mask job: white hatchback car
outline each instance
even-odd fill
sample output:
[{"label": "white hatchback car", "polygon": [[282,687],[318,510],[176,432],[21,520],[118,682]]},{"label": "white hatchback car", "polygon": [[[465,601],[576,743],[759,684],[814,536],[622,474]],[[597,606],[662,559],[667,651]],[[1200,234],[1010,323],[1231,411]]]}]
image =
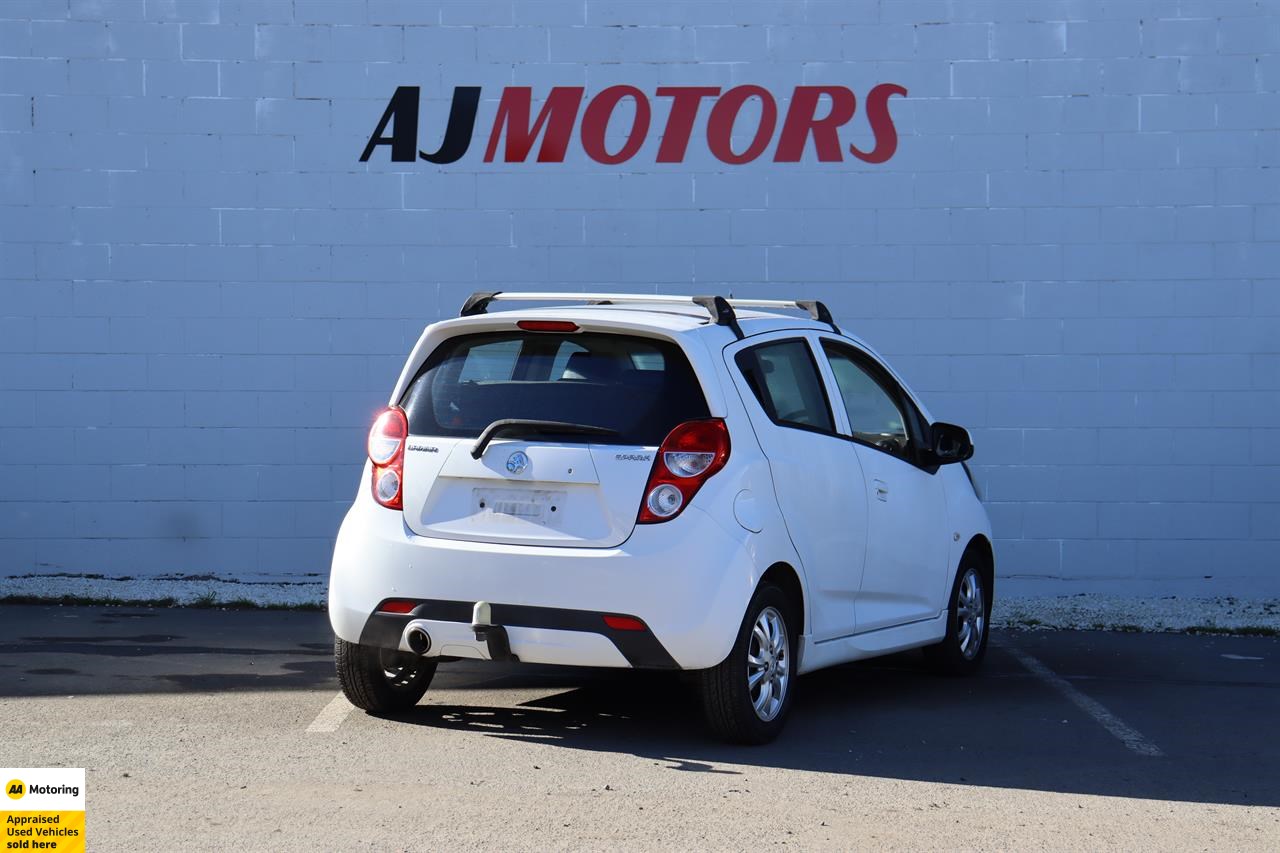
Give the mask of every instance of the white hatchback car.
[{"label": "white hatchback car", "polygon": [[[932,421],[923,405],[871,348],[837,328],[822,303],[625,294],[479,293],[469,298],[461,317],[429,325],[413,349],[385,409],[372,425],[362,486],[338,533],[328,602],[341,687],[355,706],[378,713],[407,708],[420,701],[440,661],[471,659],[694,671],[709,726],[720,736],[739,742],[767,742],[781,730],[800,674],[835,664],[921,646],[946,672],[970,672],[984,657],[995,575],[989,522],[965,464],[973,445],[961,427]],[[496,300],[556,302],[557,306],[486,313]],[[806,309],[809,319],[746,309]]]}]

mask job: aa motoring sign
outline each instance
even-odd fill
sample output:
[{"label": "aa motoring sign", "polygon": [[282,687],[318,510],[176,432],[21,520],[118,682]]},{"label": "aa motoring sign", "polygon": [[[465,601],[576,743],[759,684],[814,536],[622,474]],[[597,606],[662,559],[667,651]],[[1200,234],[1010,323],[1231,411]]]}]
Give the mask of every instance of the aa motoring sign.
[{"label": "aa motoring sign", "polygon": [[[897,149],[897,132],[888,106],[892,95],[906,96],[906,88],[889,82],[870,89],[862,106],[874,140],[867,151],[841,140],[840,131],[852,121],[860,106],[856,94],[845,86],[796,85],[781,118],[777,99],[767,88],[746,84],[726,89],[702,86],[659,86],[653,96],[670,103],[664,125],[655,129],[653,100],[644,91],[629,85],[610,86],[584,102],[584,87],[553,87],[534,116],[532,87],[511,86],[502,90],[483,158],[485,162],[526,162],[536,146],[536,163],[561,163],[575,137],[588,157],[602,164],[623,164],[638,154],[652,130],[662,135],[656,154],[656,163],[682,163],[691,144],[704,144],[717,159],[727,164],[745,164],[769,155],[777,163],[799,162],[810,138],[820,162],[841,162],[848,156],[871,164],[888,161]],[[438,164],[454,163],[467,155],[474,134],[482,87],[455,87],[443,139],[435,152],[419,150],[420,87],[403,85],[394,92],[359,158],[365,163],[385,145],[393,162],[413,162],[419,159]],[[610,151],[605,133],[616,109],[630,101],[631,126],[623,142]],[[758,102],[754,127],[739,127],[739,114],[752,101]],[[709,109],[703,138],[694,141],[694,127],[700,109]],[[736,132],[751,141],[738,151],[731,140]]]}]

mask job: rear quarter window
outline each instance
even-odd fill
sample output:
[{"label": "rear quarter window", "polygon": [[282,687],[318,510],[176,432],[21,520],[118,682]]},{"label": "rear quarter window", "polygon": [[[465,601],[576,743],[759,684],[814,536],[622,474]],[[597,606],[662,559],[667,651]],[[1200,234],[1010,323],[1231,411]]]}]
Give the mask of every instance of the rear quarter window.
[{"label": "rear quarter window", "polygon": [[740,352],[735,359],[753,393],[770,419],[776,424],[831,433],[835,428],[821,377],[808,344],[802,340],[789,340],[760,345]]},{"label": "rear quarter window", "polygon": [[[619,433],[607,443],[658,445],[672,428],[687,420],[710,417],[705,397],[683,352],[674,343],[635,336],[594,333],[537,333],[514,331],[455,336],[441,343],[426,360],[401,399],[413,435],[476,438],[492,421],[510,418],[557,421],[603,427]],[[601,438],[566,433],[561,440],[600,443]]]}]

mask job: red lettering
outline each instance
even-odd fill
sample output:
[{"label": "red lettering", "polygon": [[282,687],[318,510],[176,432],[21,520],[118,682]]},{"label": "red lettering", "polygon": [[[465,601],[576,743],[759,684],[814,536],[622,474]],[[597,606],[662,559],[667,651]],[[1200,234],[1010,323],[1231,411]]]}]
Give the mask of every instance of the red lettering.
[{"label": "red lettering", "polygon": [[[616,164],[624,162],[634,156],[643,144],[647,135],[651,116],[651,110],[647,97],[638,89],[632,86],[619,85],[606,88],[593,98],[584,113],[581,130],[581,138],[584,151],[595,161],[607,164]],[[619,102],[626,97],[633,98],[636,105],[633,123],[626,141],[616,154],[611,154],[607,151],[605,138],[609,121]]]},{"label": "red lettering", "polygon": [[655,94],[660,97],[673,97],[672,103],[657,156],[657,163],[674,163],[683,162],[701,101],[705,97],[714,97],[720,94],[720,87],[682,87],[658,87]]},{"label": "red lettering", "polygon": [[545,128],[545,132],[536,162],[563,162],[584,91],[583,87],[553,87],[548,96],[533,125],[529,125],[532,97],[531,87],[506,87],[501,97],[485,156],[485,162],[493,162],[504,126],[506,130],[504,162],[521,162],[525,161],[535,141]]},{"label": "red lettering", "polygon": [[[745,85],[732,88],[719,98],[712,110],[708,121],[707,134],[708,144],[713,154],[723,162],[731,164],[743,164],[756,159],[768,146],[777,122],[777,105],[771,94],[761,86]],[[745,102],[752,97],[761,98],[762,110],[760,123],[748,148],[741,154],[735,154],[732,149],[731,138],[736,119]]]},{"label": "red lettering", "polygon": [[890,159],[896,151],[898,139],[896,129],[888,108],[888,100],[893,95],[907,96],[907,91],[904,87],[894,84],[879,84],[868,93],[866,100],[866,111],[875,142],[873,149],[869,152],[862,152],[855,145],[850,145],[850,152],[859,159],[872,164],[882,163]]},{"label": "red lettering", "polygon": [[[538,144],[537,162],[564,162],[569,144],[577,128],[584,152],[595,162],[614,166],[632,159],[644,145],[651,125],[652,109],[648,95],[634,86],[616,85],[602,90],[583,107],[584,87],[553,86],[533,120],[531,87],[506,87],[501,94],[484,159],[493,163],[506,134],[501,160],[524,163]],[[737,165],[757,160],[769,145],[778,126],[778,104],[768,89],[755,85],[741,85],[725,90],[708,86],[660,86],[655,95],[672,99],[655,159],[659,163],[680,163],[685,159],[703,99],[713,99],[705,133],[710,152],[722,163]],[[840,130],[856,116],[859,98],[846,86],[801,85],[794,88],[772,161],[789,164],[802,160],[811,140],[819,162],[840,162],[843,158]],[[849,144],[848,151],[862,162],[880,164],[895,156],[899,137],[888,105],[893,95],[907,96],[906,87],[884,82],[869,91],[864,106],[874,143],[868,152]],[[360,158],[365,161],[379,144],[393,147],[393,160],[409,159],[403,150],[414,148],[416,109],[403,95],[416,87],[400,87]],[[478,87],[456,89],[445,142],[435,154],[420,153],[421,158],[440,163],[454,162],[465,153],[480,91]],[[760,118],[744,151],[734,151],[734,131],[742,110],[752,97],[760,100]],[[635,102],[631,125],[618,151],[608,151],[608,128],[621,102],[628,97]],[[398,122],[394,136],[383,135],[392,118]]]},{"label": "red lettering", "polygon": [[[856,110],[857,98],[849,88],[837,86],[796,86],[783,125],[774,159],[775,162],[799,162],[803,155],[808,136],[812,135],[819,162],[840,162],[843,158],[837,129],[852,118]],[[826,116],[819,119],[816,114],[823,93],[831,98],[831,106]]]}]

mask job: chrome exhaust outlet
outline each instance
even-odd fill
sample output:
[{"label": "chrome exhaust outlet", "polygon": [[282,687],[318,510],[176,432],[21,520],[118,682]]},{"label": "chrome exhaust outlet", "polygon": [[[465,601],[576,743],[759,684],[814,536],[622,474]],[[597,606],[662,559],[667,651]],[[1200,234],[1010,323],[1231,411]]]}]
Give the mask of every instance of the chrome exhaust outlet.
[{"label": "chrome exhaust outlet", "polygon": [[407,633],[406,638],[409,646],[413,653],[419,656],[425,655],[431,649],[431,640],[430,636],[426,631],[419,627],[411,627]]}]

